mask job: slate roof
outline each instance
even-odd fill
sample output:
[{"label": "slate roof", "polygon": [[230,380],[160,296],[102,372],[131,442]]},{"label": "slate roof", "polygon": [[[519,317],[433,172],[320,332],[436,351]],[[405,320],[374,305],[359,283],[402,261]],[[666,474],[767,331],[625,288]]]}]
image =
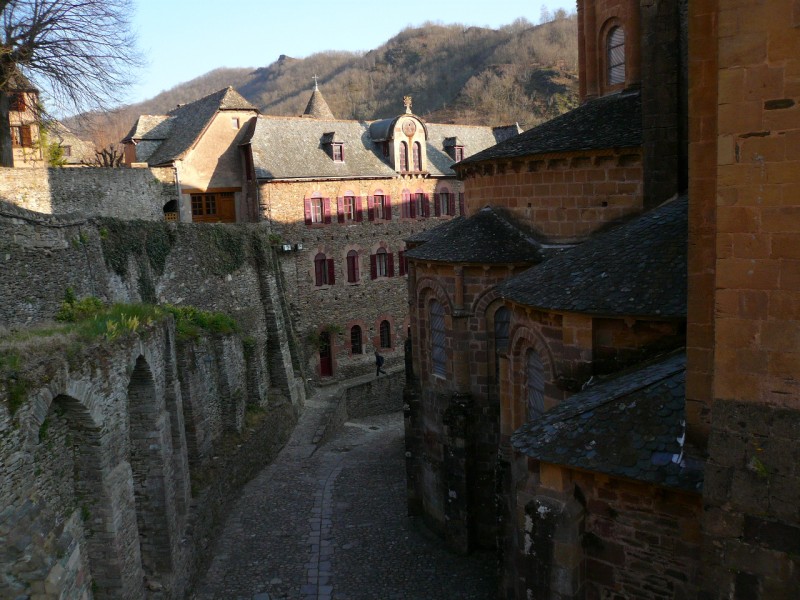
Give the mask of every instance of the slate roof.
[{"label": "slate roof", "polygon": [[[487,206],[469,217],[457,217],[446,223],[427,232],[427,242],[407,251],[405,256],[411,259],[415,259],[454,263],[506,264],[535,263],[543,261],[544,255],[539,244],[513,223],[510,217],[497,208]],[[426,241],[418,238],[410,238],[408,242]]]},{"label": "slate roof", "polygon": [[684,195],[613,229],[596,235],[587,241],[556,256],[550,260],[502,283],[498,288],[503,297],[522,305],[561,311],[603,315],[686,317],[688,221],[688,199]]},{"label": "slate roof", "polygon": [[[396,118],[378,122],[292,117],[260,116],[250,139],[257,178],[262,179],[326,178],[393,177],[398,174],[383,157],[379,136],[384,129],[374,127],[375,123],[394,122]],[[445,152],[444,138],[457,136],[464,141],[465,149],[483,149],[497,142],[492,128],[476,126],[425,124],[429,136],[426,147],[428,172],[433,176],[454,176],[453,159]],[[323,145],[331,140],[344,143],[344,162],[333,162]]]},{"label": "slate roof", "polygon": [[642,146],[641,98],[638,90],[610,95],[590,100],[578,107],[504,142],[465,158],[459,165],[466,165],[486,160],[521,157],[536,154]]},{"label": "slate roof", "polygon": [[335,118],[327,103],[318,88],[316,86],[310,98],[303,115],[307,117],[319,119],[334,120]]},{"label": "slate roof", "polygon": [[143,139],[152,141],[163,140],[147,159],[148,163],[153,166],[168,164],[182,157],[194,144],[217,112],[227,110],[241,110],[257,112],[256,108],[246,100],[232,87],[228,87],[191,103],[179,106],[165,115],[147,115],[140,118],[123,141]]},{"label": "slate roof", "polygon": [[686,354],[680,352],[590,387],[574,395],[536,420],[526,423],[512,435],[511,444],[522,453],[544,462],[608,474],[669,487],[700,491],[703,479],[702,464],[683,456],[685,417],[684,411]]}]

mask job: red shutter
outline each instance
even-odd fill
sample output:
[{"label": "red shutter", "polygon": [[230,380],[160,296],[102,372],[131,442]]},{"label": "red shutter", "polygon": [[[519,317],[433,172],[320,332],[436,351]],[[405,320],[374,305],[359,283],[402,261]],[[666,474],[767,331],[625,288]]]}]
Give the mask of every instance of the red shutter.
[{"label": "red shutter", "polygon": [[406,274],[405,251],[402,250],[398,252],[399,270],[399,275],[402,276]]},{"label": "red shutter", "polygon": [[421,216],[426,217],[426,218],[430,216],[430,194],[425,193],[427,194],[424,194],[423,211],[423,215]]},{"label": "red shutter", "polygon": [[304,199],[304,208],[305,222],[308,227],[312,224],[311,207],[311,199]]},{"label": "red shutter", "polygon": [[455,199],[454,194],[450,193],[447,197],[448,199],[448,215],[453,216],[455,215]]},{"label": "red shutter", "polygon": [[340,197],[337,200],[337,214],[339,223],[344,223],[344,198]]},{"label": "red shutter", "polygon": [[358,196],[355,200],[356,206],[355,211],[356,209],[356,222],[363,222],[362,203],[362,197]]},{"label": "red shutter", "polygon": [[374,221],[374,197],[372,196],[368,196],[367,198],[368,212],[368,220],[370,221]]},{"label": "red shutter", "polygon": [[327,260],[328,278],[328,284],[332,286],[335,282],[335,274],[334,261],[332,258]]},{"label": "red shutter", "polygon": [[392,214],[391,195],[385,195],[384,198],[385,198],[384,217],[387,220],[392,220]]},{"label": "red shutter", "polygon": [[434,213],[436,217],[441,216],[441,194],[436,193],[438,194],[434,194]]},{"label": "red shutter", "polygon": [[387,277],[394,277],[394,253],[387,253]]},{"label": "red shutter", "polygon": [[459,214],[463,216],[465,215],[465,203],[464,194],[463,192],[459,192]]},{"label": "red shutter", "polygon": [[371,279],[374,279],[373,280],[377,278],[377,257],[375,254],[371,254],[373,255],[370,255],[370,261]]},{"label": "red shutter", "polygon": [[33,146],[32,138],[31,125],[21,125],[21,134],[22,146],[29,148]]},{"label": "red shutter", "polygon": [[322,198],[323,206],[323,219],[325,224],[331,224],[330,198]]},{"label": "red shutter", "polygon": [[416,195],[415,195],[410,199],[409,214],[410,218],[416,218]]}]

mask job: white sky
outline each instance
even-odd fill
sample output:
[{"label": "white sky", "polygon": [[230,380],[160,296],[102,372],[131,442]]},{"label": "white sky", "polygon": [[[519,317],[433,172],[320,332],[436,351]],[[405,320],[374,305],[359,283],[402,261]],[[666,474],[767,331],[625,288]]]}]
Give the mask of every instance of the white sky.
[{"label": "white sky", "polygon": [[265,67],[284,54],[297,58],[328,50],[365,51],[381,45],[408,25],[416,26],[428,21],[498,28],[522,17],[534,23],[539,22],[543,5],[551,11],[562,8],[568,12],[575,12],[576,0],[543,0],[536,2],[516,0],[489,2],[481,0],[403,0],[396,2],[357,0],[148,0],[136,0],[137,10],[132,22],[139,37],[139,45],[149,64],[139,74],[140,84],[132,87],[127,102],[135,102],[152,97],[162,91],[219,67]]}]

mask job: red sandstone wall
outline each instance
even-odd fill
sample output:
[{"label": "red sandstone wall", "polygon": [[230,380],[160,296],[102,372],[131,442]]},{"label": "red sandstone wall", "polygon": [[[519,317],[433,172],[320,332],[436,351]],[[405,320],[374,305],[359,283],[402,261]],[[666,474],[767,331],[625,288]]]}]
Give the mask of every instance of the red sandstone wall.
[{"label": "red sandstone wall", "polygon": [[465,180],[466,211],[469,216],[488,204],[507,208],[521,221],[550,241],[566,242],[582,240],[605,225],[642,210],[642,173],[641,152],[640,148],[631,148],[615,153],[607,151],[594,153],[576,154],[542,155],[516,162],[482,165],[481,171],[469,173]]}]

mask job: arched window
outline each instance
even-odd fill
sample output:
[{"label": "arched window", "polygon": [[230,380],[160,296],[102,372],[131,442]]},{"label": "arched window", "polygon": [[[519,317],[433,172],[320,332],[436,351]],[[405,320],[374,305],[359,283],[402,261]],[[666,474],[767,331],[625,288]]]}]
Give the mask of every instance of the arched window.
[{"label": "arched window", "polygon": [[404,141],[400,143],[399,153],[400,171],[408,171],[408,144]]},{"label": "arched window", "polygon": [[532,420],[542,415],[544,411],[544,372],[541,360],[535,351],[531,350],[527,352],[526,363],[526,385],[527,407],[527,419]]},{"label": "arched window", "polygon": [[318,253],[315,257],[314,261],[315,275],[315,282],[316,286],[331,285],[335,283],[335,279],[333,259],[327,259],[325,253]]},{"label": "arched window", "polygon": [[608,85],[615,85],[624,83],[625,79],[625,37],[623,27],[616,26],[609,31],[607,39],[607,63],[608,67],[607,71]]},{"label": "arched window", "polygon": [[311,206],[311,223],[322,223],[323,219],[323,201],[321,197],[315,197],[310,200]]},{"label": "arched window", "polygon": [[351,348],[351,354],[363,354],[362,332],[361,327],[356,325],[351,328],[350,334]]},{"label": "arched window", "polygon": [[446,377],[446,357],[445,342],[446,344],[444,313],[444,308],[438,301],[434,300],[430,305],[430,321],[431,343],[431,363],[432,373],[442,377]]},{"label": "arched window", "polygon": [[422,159],[421,144],[418,142],[413,142],[413,167],[415,171],[422,171]]},{"label": "arched window", "polygon": [[350,250],[347,254],[347,281],[352,283],[359,281],[360,277],[358,254],[358,252],[354,250]]},{"label": "arched window", "polygon": [[508,348],[509,336],[510,310],[506,307],[502,305],[494,314],[494,335],[495,357],[495,383],[499,382],[499,355],[507,351]]},{"label": "arched window", "polygon": [[380,324],[379,328],[380,344],[380,348],[391,348],[391,328],[390,324],[387,320],[383,320]]}]

